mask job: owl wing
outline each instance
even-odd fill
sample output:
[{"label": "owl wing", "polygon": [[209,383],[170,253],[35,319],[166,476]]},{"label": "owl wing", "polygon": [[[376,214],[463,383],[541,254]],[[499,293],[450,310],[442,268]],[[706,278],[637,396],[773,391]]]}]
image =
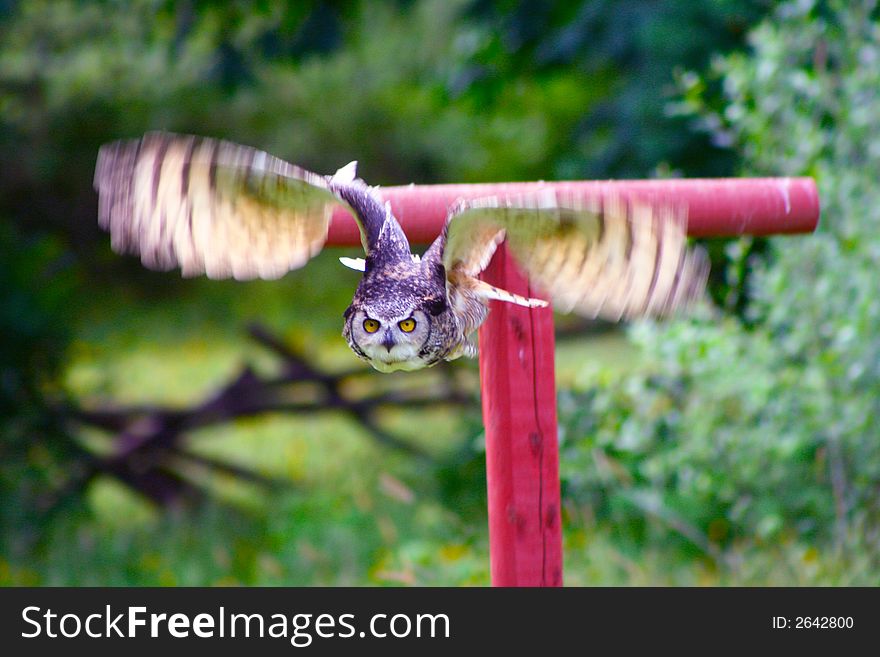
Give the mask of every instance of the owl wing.
[{"label": "owl wing", "polygon": [[[99,195],[99,224],[110,232],[115,251],[139,254],[146,267],[164,270],[179,266],[186,277],[206,273],[210,278],[273,279],[302,266],[323,247],[334,207],[343,203],[329,188],[327,179],[252,148],[212,139],[166,133],[149,133],[139,140],[119,141],[102,146],[98,154],[94,183]],[[351,174],[348,166],[339,173]]]},{"label": "owl wing", "polygon": [[475,276],[486,267],[499,243],[506,238],[512,252],[528,277],[548,294],[558,309],[587,316],[615,320],[640,316],[664,316],[695,301],[702,293],[708,273],[708,260],[703,249],[688,249],[686,239],[686,208],[670,204],[656,204],[614,196],[592,202],[586,202],[550,190],[530,195],[506,198],[492,197],[461,202],[451,213],[447,223],[443,262],[448,272]]}]

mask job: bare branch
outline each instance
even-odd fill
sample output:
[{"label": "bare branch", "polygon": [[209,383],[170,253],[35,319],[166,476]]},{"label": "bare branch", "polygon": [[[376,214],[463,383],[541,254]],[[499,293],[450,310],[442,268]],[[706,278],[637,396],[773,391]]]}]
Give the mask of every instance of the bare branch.
[{"label": "bare branch", "polygon": [[[244,467],[197,454],[183,446],[186,437],[193,430],[267,413],[286,413],[295,414],[342,411],[351,417],[378,443],[421,458],[429,458],[423,449],[388,432],[376,419],[379,408],[423,408],[438,405],[473,405],[476,394],[463,391],[461,385],[450,371],[440,373],[441,383],[388,389],[388,379],[382,379],[383,385],[350,386],[352,380],[377,376],[372,370],[360,369],[334,373],[321,371],[264,327],[253,323],[247,329],[250,336],[280,359],[282,376],[262,376],[247,365],[232,379],[201,402],[187,408],[152,406],[86,409],[68,406],[58,409],[67,417],[81,424],[95,427],[114,434],[114,450],[110,457],[92,456],[80,476],[73,477],[64,487],[65,494],[83,489],[94,476],[103,473],[114,477],[158,504],[169,504],[202,496],[201,489],[178,470],[187,463],[267,487],[276,487],[287,483],[254,472]],[[349,391],[354,387],[372,391],[358,397]]]}]

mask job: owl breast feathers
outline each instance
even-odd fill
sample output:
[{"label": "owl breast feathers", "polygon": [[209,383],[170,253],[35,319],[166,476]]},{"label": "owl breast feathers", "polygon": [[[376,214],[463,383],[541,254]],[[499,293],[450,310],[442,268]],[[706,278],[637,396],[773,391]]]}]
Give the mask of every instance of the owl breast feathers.
[{"label": "owl breast feathers", "polygon": [[558,310],[612,320],[645,316],[662,317],[690,305],[703,294],[709,263],[702,249],[689,249],[686,240],[686,208],[613,197],[588,202],[546,190],[527,195],[463,200],[450,209],[444,229],[421,258],[412,254],[406,236],[379,191],[355,177],[355,162],[331,176],[320,176],[255,149],[218,140],[165,133],[151,133],[139,140],[113,142],[100,149],[95,173],[100,225],[109,231],[115,251],[139,254],[146,267],[167,270],[178,266],[185,277],[204,274],[212,278],[273,279],[302,266],[323,247],[335,206],[348,208],[358,225],[365,254],[363,259],[341,258],[344,264],[364,272],[345,317],[343,333],[354,353],[380,371],[411,370],[476,353],[469,337],[486,318],[490,299],[541,308],[548,302],[521,297],[485,283],[477,278],[504,239],[532,283],[543,290]]}]

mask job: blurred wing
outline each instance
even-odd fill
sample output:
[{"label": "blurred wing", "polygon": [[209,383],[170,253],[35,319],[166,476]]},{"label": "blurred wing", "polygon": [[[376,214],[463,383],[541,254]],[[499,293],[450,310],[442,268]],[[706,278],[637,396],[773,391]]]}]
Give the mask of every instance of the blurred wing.
[{"label": "blurred wing", "polygon": [[115,251],[139,254],[146,267],[165,270],[179,265],[185,277],[206,273],[210,278],[273,279],[301,266],[320,250],[326,240],[332,210],[341,201],[330,191],[324,178],[255,149],[218,140],[165,133],[149,133],[141,140],[113,142],[99,149],[94,183],[99,195],[99,224],[110,232]]},{"label": "blurred wing", "polygon": [[688,249],[686,239],[686,211],[683,207],[650,203],[616,197],[588,203],[549,190],[531,195],[506,198],[489,197],[461,203],[452,213],[447,225],[447,241],[443,259],[448,271],[457,271],[474,276],[484,269],[501,240],[506,237],[510,248],[530,280],[547,292],[560,311],[614,320],[644,316],[664,316],[691,303],[702,295],[708,271],[708,261],[702,249]]}]

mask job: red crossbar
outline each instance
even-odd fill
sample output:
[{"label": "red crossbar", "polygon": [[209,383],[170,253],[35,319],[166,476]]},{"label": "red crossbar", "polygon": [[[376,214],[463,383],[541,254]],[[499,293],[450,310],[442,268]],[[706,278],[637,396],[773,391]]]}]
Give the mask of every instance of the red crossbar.
[{"label": "red crossbar", "polygon": [[[381,196],[389,201],[411,242],[424,244],[433,240],[442,228],[448,208],[459,199],[498,195],[517,195],[540,189],[551,188],[585,198],[593,198],[613,193],[651,200],[674,200],[688,205],[688,233],[696,237],[714,236],[718,237],[744,234],[761,235],[811,232],[815,229],[819,213],[819,201],[814,181],[810,178],[737,178],[733,179],[688,179],[530,183],[415,185],[380,188]],[[339,209],[334,215],[327,243],[337,245],[360,245],[358,229],[345,210]]]},{"label": "red crossbar", "polygon": [[[491,311],[479,332],[482,402],[486,441],[491,573],[494,586],[561,586],[562,562],[555,379],[553,318],[550,309],[530,309],[493,301]],[[482,184],[390,187],[381,189],[412,243],[428,243],[437,236],[445,220],[447,209],[459,199],[496,195],[514,195],[549,187],[586,198],[614,193],[649,200],[683,202],[688,208],[688,232],[695,236],[759,235],[812,232],[818,223],[819,202],[814,180],[807,178],[767,178],[759,179],[685,179],[634,181]],[[532,296],[532,291],[505,248],[499,249],[483,276],[487,281],[521,295]],[[328,243],[339,245],[360,245],[357,227],[343,209],[334,213]]]}]

